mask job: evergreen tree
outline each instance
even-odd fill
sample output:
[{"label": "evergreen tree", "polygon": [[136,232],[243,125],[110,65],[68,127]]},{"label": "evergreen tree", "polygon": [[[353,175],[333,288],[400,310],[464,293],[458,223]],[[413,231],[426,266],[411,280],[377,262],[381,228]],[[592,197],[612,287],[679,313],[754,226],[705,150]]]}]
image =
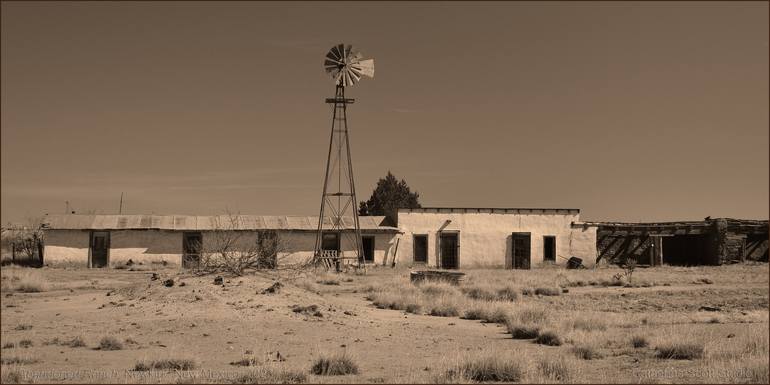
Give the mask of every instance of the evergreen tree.
[{"label": "evergreen tree", "polygon": [[400,208],[420,208],[419,197],[419,193],[411,191],[405,180],[398,181],[392,173],[388,171],[387,175],[379,180],[376,187],[368,201],[361,201],[359,208],[359,215],[386,215],[385,223],[393,226],[397,226],[397,210]]}]

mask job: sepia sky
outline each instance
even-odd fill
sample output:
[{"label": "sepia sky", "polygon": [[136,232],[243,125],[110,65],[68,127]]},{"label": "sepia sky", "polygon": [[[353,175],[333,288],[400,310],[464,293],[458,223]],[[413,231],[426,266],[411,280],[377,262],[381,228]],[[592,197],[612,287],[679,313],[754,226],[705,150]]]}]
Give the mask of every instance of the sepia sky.
[{"label": "sepia sky", "polygon": [[322,58],[333,44],[351,43],[376,62],[376,75],[347,90],[356,101],[348,111],[358,199],[367,199],[378,178],[390,170],[419,192],[425,206],[581,208],[582,219],[629,221],[697,220],[706,217],[768,218],[768,92],[768,2],[535,3],[408,3],[116,2],[2,2],[2,223],[24,221],[28,216],[65,213],[65,200],[78,212],[117,213],[121,191],[125,193],[124,214],[216,214],[225,211],[271,215],[318,215],[331,117],[325,98],[333,96],[334,82],[323,73]]}]

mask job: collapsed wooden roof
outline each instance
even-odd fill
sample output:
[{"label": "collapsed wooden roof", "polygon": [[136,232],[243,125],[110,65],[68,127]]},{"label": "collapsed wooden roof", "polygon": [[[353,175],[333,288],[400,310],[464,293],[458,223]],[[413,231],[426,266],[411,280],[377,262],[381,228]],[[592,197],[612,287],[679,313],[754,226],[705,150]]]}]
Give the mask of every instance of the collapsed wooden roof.
[{"label": "collapsed wooden roof", "polygon": [[676,235],[692,235],[713,233],[717,224],[724,227],[727,231],[739,233],[754,234],[767,234],[769,222],[766,220],[751,220],[727,218],[708,218],[701,221],[654,222],[642,223],[614,222],[577,222],[573,223],[573,227],[584,227],[595,226],[599,232],[610,233],[618,235],[653,235],[657,234]]}]

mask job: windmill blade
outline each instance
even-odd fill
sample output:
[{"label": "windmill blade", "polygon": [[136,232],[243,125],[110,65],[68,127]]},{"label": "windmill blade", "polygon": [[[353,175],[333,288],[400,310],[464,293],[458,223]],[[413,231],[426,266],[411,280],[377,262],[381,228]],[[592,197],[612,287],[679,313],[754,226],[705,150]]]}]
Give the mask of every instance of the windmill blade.
[{"label": "windmill blade", "polygon": [[363,60],[356,63],[351,66],[357,70],[363,75],[370,77],[374,77],[374,59],[366,59],[368,60]]},{"label": "windmill blade", "polygon": [[349,68],[347,72],[349,77],[353,79],[354,81],[354,83],[360,81],[361,76],[357,74],[356,73],[353,69],[354,68]]}]

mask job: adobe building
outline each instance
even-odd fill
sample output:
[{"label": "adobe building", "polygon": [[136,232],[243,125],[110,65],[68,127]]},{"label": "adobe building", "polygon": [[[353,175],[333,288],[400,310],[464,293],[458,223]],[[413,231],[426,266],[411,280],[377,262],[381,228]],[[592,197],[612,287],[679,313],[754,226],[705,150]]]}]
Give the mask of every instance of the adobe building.
[{"label": "adobe building", "polygon": [[[186,267],[194,265],[213,238],[232,235],[243,249],[267,236],[279,236],[281,247],[277,258],[280,263],[292,264],[306,262],[313,258],[319,217],[285,216],[226,215],[214,216],[167,215],[50,215],[45,218],[43,226],[45,232],[44,263],[65,263],[93,267],[103,267],[124,264],[129,260],[145,263],[160,262]],[[363,252],[367,263],[382,263],[386,254],[391,250],[393,238],[398,232],[398,228],[382,225],[385,216],[362,216],[359,221],[362,235]],[[323,249],[351,252],[355,249],[352,218],[343,218],[345,230],[351,234],[324,234]]]},{"label": "adobe building", "polygon": [[577,225],[580,221],[578,209],[541,208],[426,208],[398,209],[398,226],[402,233],[398,237],[398,263],[411,264],[450,269],[476,267],[528,269],[543,264],[565,264],[570,257],[581,258],[585,266],[592,266],[596,259],[596,227]]}]

